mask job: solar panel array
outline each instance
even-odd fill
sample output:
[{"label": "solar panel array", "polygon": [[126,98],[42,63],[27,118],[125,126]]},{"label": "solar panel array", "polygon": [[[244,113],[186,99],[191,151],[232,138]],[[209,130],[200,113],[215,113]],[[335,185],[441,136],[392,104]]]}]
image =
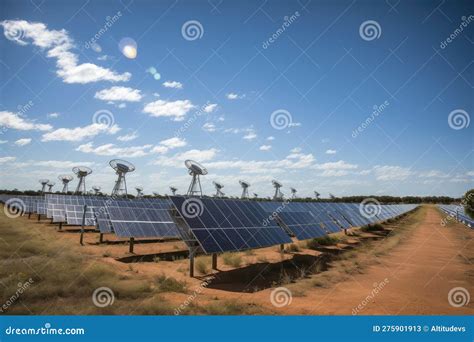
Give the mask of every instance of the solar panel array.
[{"label": "solar panel array", "polygon": [[380,205],[380,210],[372,216],[364,215],[360,208],[359,204],[347,203],[299,202],[259,202],[228,199],[190,198],[175,196],[170,199],[203,250],[208,253],[235,251],[281,244],[290,242],[287,232],[301,240],[319,237],[346,229],[352,226],[360,226],[385,220],[397,216],[414,209],[417,205]]},{"label": "solar panel array", "polygon": [[[24,203],[22,211],[33,212],[52,218],[52,222],[81,226],[83,222],[87,226],[95,226],[102,234],[111,233],[124,238],[181,237],[188,242],[189,236],[207,253],[244,250],[288,243],[292,241],[290,235],[302,240],[320,237],[352,227],[378,222],[394,217],[414,209],[417,205],[380,205],[378,212],[371,216],[364,215],[357,203],[246,201],[230,199],[190,198],[175,196],[170,199],[145,198],[133,199],[93,196],[47,194],[43,196],[22,196],[0,195],[0,201],[4,202],[12,197],[20,199]],[[187,205],[199,203],[197,215],[186,212]],[[173,210],[178,212],[185,224],[177,224],[172,216]]]},{"label": "solar panel array", "polygon": [[474,228],[474,219],[467,213],[466,212],[464,207],[460,205],[438,205],[439,208],[448,215],[453,218],[471,228]]},{"label": "solar panel array", "polygon": [[226,200],[206,198],[199,199],[180,197],[171,197],[172,202],[188,225],[202,248],[207,253],[212,253],[230,251],[236,251],[263,247],[292,242],[290,237],[274,220],[270,220],[257,202],[236,200]]}]

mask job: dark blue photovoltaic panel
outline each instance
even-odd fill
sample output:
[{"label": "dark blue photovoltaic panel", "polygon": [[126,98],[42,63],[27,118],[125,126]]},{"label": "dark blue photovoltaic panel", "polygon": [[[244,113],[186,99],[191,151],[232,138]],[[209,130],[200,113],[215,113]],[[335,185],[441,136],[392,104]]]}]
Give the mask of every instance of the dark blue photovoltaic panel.
[{"label": "dark blue photovoltaic panel", "polygon": [[138,238],[155,237],[177,237],[179,233],[176,225],[172,219],[168,210],[166,209],[141,208],[131,207],[116,207],[108,206],[107,211],[111,226],[115,234],[120,237],[134,237]]},{"label": "dark blue photovoltaic panel", "polygon": [[318,223],[310,212],[279,212],[278,216],[293,234],[300,240],[302,240],[319,237],[327,235],[326,231],[321,227],[320,223]]},{"label": "dark blue photovoltaic panel", "polygon": [[[187,199],[183,197],[171,197],[172,202],[189,227],[204,251],[208,253],[235,251],[265,247],[287,243],[291,243],[291,239],[285,231],[273,220],[271,220],[262,208],[257,202],[226,199],[193,198]],[[196,204],[198,211],[198,215],[190,215],[189,208],[190,204]]]}]

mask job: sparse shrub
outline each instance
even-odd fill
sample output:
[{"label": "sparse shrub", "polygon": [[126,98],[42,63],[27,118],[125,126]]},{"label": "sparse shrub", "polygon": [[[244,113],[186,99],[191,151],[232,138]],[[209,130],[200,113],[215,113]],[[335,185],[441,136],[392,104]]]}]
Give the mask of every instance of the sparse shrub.
[{"label": "sparse shrub", "polygon": [[298,252],[300,251],[300,247],[296,244],[293,243],[289,245],[288,246],[286,249],[287,252]]},{"label": "sparse shrub", "polygon": [[363,226],[361,229],[363,231],[368,232],[379,231],[383,231],[384,229],[384,228],[381,224],[377,223],[373,224],[371,224]]},{"label": "sparse shrub", "polygon": [[244,254],[247,256],[251,256],[255,255],[255,254],[254,250],[250,249],[245,251],[244,250]]},{"label": "sparse shrub", "polygon": [[198,272],[204,275],[209,273],[209,269],[207,264],[205,260],[201,259],[198,259],[195,265],[196,268]]},{"label": "sparse shrub", "polygon": [[167,277],[167,276],[163,274],[156,277],[155,278],[159,292],[175,292],[186,293],[187,289],[187,285],[185,281],[179,281],[172,277]]},{"label": "sparse shrub", "polygon": [[233,253],[224,253],[222,256],[225,265],[226,265],[234,267],[238,267],[241,265],[242,261],[242,259],[240,255]]},{"label": "sparse shrub", "polygon": [[307,243],[307,247],[311,249],[315,249],[319,247],[324,246],[334,245],[338,243],[340,239],[338,238],[327,235],[327,236],[322,237],[313,239],[308,241]]}]

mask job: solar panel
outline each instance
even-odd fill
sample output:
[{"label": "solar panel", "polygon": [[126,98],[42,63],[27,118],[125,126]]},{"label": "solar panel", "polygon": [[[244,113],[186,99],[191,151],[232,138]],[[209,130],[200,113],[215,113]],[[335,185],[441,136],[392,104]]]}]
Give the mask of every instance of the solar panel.
[{"label": "solar panel", "polygon": [[[84,212],[84,205],[73,205],[65,204],[66,210],[65,209],[66,216],[66,220],[68,225],[82,225]],[[86,212],[84,226],[95,226],[95,220],[94,213],[90,207],[86,207]]]},{"label": "solar panel", "polygon": [[326,235],[328,234],[322,226],[321,226],[310,212],[278,212],[278,217],[289,230],[300,240],[302,240],[319,237]]},{"label": "solar panel", "polygon": [[177,237],[179,234],[178,230],[167,209],[141,208],[106,207],[111,227],[116,235],[120,237],[135,237],[139,238],[152,237]]},{"label": "solar panel", "polygon": [[[251,249],[287,243],[291,243],[290,236],[273,220],[269,219],[266,213],[257,202],[226,199],[188,198],[172,196],[171,200],[178,211],[189,227],[199,244],[206,253],[211,253]],[[192,204],[197,211],[189,211]]]}]

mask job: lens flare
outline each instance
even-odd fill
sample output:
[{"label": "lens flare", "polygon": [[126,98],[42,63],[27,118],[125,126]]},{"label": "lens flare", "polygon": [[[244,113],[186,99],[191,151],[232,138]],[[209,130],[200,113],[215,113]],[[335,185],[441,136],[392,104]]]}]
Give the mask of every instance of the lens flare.
[{"label": "lens flare", "polygon": [[131,38],[126,37],[120,40],[119,44],[119,48],[123,55],[128,58],[132,59],[136,58],[137,54],[137,43]]}]

